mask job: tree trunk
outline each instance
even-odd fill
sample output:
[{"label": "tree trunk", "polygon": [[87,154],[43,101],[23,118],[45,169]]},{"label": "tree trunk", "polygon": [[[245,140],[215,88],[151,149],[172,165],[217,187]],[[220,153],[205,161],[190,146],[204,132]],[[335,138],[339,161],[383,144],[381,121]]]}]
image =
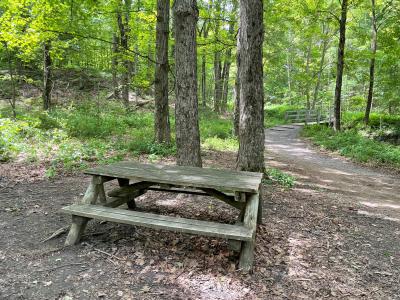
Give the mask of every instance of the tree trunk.
[{"label": "tree trunk", "polygon": [[50,53],[51,43],[52,42],[48,41],[44,43],[43,50],[43,91],[42,95],[43,101],[43,106],[44,110],[49,110],[51,107],[51,68],[52,62]]},{"label": "tree trunk", "polygon": [[341,127],[341,97],[344,63],[345,38],[346,31],[347,7],[347,0],[342,0],[341,5],[341,15],[339,33],[339,43],[338,50],[337,67],[336,82],[334,104],[334,118],[333,122],[335,131],[340,131]]},{"label": "tree trunk", "polygon": [[[230,69],[231,63],[231,55],[232,51],[231,48],[227,48],[225,56],[225,60],[223,70],[223,91],[222,95],[221,112],[225,114],[227,107],[229,84]],[[228,31],[231,37],[234,33],[234,29],[235,21],[231,20]],[[236,12],[237,8],[237,1],[233,1],[233,11]]]},{"label": "tree trunk", "polygon": [[[318,99],[318,95],[320,87],[321,79],[325,62],[325,57],[328,47],[328,42],[329,40],[327,36],[325,36],[323,40],[322,50],[318,73],[317,77],[317,81],[315,86],[312,104],[312,109],[315,109],[316,104]],[[325,31],[326,26],[324,23],[323,28],[323,33],[326,34],[327,34],[326,29]]]},{"label": "tree trunk", "polygon": [[[222,69],[221,56],[221,52],[218,48],[214,54],[214,111],[218,113],[222,112],[221,111],[222,91],[222,83],[223,85],[222,78]],[[221,4],[219,1],[215,1],[216,18],[215,23],[215,27],[214,34],[216,39],[220,38],[219,37],[219,30],[220,24],[219,20],[221,17]]]},{"label": "tree trunk", "polygon": [[[206,108],[207,104],[206,103],[206,78],[206,47],[203,47],[202,51],[202,55],[201,74],[201,86],[202,104],[203,108]],[[206,39],[208,36],[208,28],[206,20],[204,25],[203,32],[203,37]]]},{"label": "tree trunk", "polygon": [[118,100],[120,96],[119,92],[118,79],[117,75],[118,73],[118,46],[119,42],[117,34],[113,34],[112,56],[112,72],[113,92],[113,97]]},{"label": "tree trunk", "polygon": [[156,60],[157,62],[155,68],[155,138],[157,143],[170,143],[170,125],[169,118],[168,95],[168,47],[169,25],[169,12],[170,0],[157,0],[157,13],[156,36]]},{"label": "tree trunk", "polygon": [[11,84],[12,91],[11,100],[9,100],[10,105],[12,109],[13,117],[14,121],[16,118],[16,90],[14,74],[14,68],[12,63],[12,59],[11,52],[8,47],[6,42],[3,43],[7,53],[8,66]]},{"label": "tree trunk", "polygon": [[240,18],[239,43],[238,47],[240,52],[238,69],[240,82],[240,102],[239,139],[239,147],[237,163],[237,169],[242,170],[264,172],[264,101],[263,78],[262,51],[264,31],[263,24],[263,4],[262,0],[240,0]]},{"label": "tree trunk", "polygon": [[196,37],[196,25],[198,18],[198,10],[196,0],[175,0],[173,9],[174,13],[175,31],[175,57],[176,71],[176,103],[175,107],[176,129],[177,159],[177,164],[195,166],[201,167],[202,164],[200,152],[200,138],[198,118],[197,78],[197,60]]},{"label": "tree trunk", "polygon": [[220,53],[218,50],[214,55],[214,84],[215,82],[214,89],[214,111],[218,113],[220,112],[221,108],[222,88],[222,83],[221,68],[222,70],[221,63]]},{"label": "tree trunk", "polygon": [[371,0],[372,10],[372,20],[371,43],[371,56],[369,72],[369,85],[367,101],[364,119],[364,123],[368,126],[370,114],[372,106],[373,96],[374,85],[375,65],[375,57],[377,49],[377,28],[376,19],[375,4],[375,0]]},{"label": "tree trunk", "polygon": [[129,95],[131,74],[131,61],[127,58],[129,47],[129,22],[130,16],[131,0],[125,0],[123,4],[124,4],[125,8],[124,7],[125,13],[123,16],[121,12],[117,12],[117,17],[118,25],[120,32],[120,42],[121,46],[124,51],[124,57],[123,61],[124,71],[122,77],[122,97],[124,104],[127,110],[129,107]]},{"label": "tree trunk", "polygon": [[222,96],[220,110],[222,114],[226,113],[227,107],[228,93],[229,87],[230,65],[231,67],[231,50],[230,48],[226,50],[226,54],[223,68],[222,77],[223,87],[222,92]]},{"label": "tree trunk", "polygon": [[[234,117],[233,124],[234,134],[235,136],[239,136],[239,129],[240,109],[240,81],[238,69],[235,80],[234,101]],[[237,59],[237,69],[239,66],[239,42],[238,40]]]}]

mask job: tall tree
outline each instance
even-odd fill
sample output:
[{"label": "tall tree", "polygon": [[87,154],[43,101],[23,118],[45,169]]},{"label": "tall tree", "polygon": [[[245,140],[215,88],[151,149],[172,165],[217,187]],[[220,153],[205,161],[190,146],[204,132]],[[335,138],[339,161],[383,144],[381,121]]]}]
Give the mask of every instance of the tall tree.
[{"label": "tall tree", "polygon": [[120,37],[119,38],[121,46],[124,52],[124,57],[123,61],[124,71],[122,77],[122,97],[125,107],[128,108],[129,106],[129,95],[131,76],[131,62],[128,56],[129,44],[129,35],[130,29],[129,24],[131,9],[132,0],[124,0],[122,4],[121,4],[123,12],[122,13],[121,8],[118,9],[117,14],[117,21],[120,33]]},{"label": "tall tree", "polygon": [[335,90],[334,105],[334,129],[339,132],[341,128],[341,97],[343,76],[344,64],[344,57],[346,34],[346,27],[348,4],[348,0],[341,0],[341,17],[339,23],[339,41],[337,59],[336,84]]},{"label": "tall tree", "polygon": [[375,57],[377,49],[377,30],[378,32],[377,26],[376,13],[375,0],[371,0],[371,11],[372,15],[371,20],[371,55],[369,71],[369,87],[368,92],[366,109],[364,119],[365,124],[369,124],[369,120],[370,112],[372,107],[373,93],[374,86],[375,66]]},{"label": "tall tree", "polygon": [[239,131],[239,148],[237,162],[237,168],[240,170],[264,172],[264,161],[264,100],[263,77],[262,50],[264,33],[263,22],[263,0],[240,0],[240,18],[238,42],[239,55],[238,62],[238,66],[240,90],[240,101],[239,106],[240,110]]},{"label": "tall tree", "polygon": [[155,138],[158,143],[170,143],[170,125],[169,118],[168,95],[168,48],[169,26],[169,16],[170,0],[157,0],[157,12],[156,35],[156,55],[155,78]]},{"label": "tall tree", "polygon": [[[221,110],[222,93],[223,85],[221,55],[220,49],[215,49],[214,58],[214,111],[219,113]],[[219,40],[220,23],[221,15],[221,4],[219,0],[214,1],[215,5],[215,21],[214,34],[216,44]]]},{"label": "tall tree", "polygon": [[198,116],[197,76],[197,60],[196,37],[196,25],[198,18],[198,10],[196,0],[175,0],[173,8],[174,14],[175,36],[175,58],[176,70],[176,103],[175,108],[176,128],[177,162],[178,165],[202,166],[200,151],[200,138]]},{"label": "tall tree", "polygon": [[118,37],[114,32],[113,36],[112,47],[112,59],[111,57],[112,63],[111,61],[112,67],[112,72],[113,92],[113,96],[115,99],[119,99],[120,95],[119,91],[118,76],[117,78],[118,70],[118,49],[119,41]]}]

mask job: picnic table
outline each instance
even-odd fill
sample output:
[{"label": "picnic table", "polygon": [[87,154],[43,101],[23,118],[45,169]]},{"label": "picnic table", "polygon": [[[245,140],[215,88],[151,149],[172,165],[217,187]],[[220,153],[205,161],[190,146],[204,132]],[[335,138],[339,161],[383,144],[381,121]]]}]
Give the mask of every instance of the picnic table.
[{"label": "picnic table", "polygon": [[[158,229],[170,230],[178,232],[203,235],[228,239],[231,246],[240,252],[239,268],[249,272],[253,264],[256,228],[257,222],[261,224],[261,202],[259,198],[259,190],[262,178],[261,173],[205,168],[150,164],[144,164],[128,161],[124,161],[85,170],[84,173],[92,176],[90,183],[83,197],[78,203],[62,208],[62,211],[72,215],[72,223],[65,244],[72,245],[78,243],[90,218]],[[136,206],[135,199],[149,190],[162,191],[200,195],[211,196],[228,204],[240,211],[238,219],[235,224],[228,224],[175,217],[135,211]],[[104,183],[116,179],[120,186],[110,191],[106,195]],[[116,208],[126,203],[129,209]]]}]

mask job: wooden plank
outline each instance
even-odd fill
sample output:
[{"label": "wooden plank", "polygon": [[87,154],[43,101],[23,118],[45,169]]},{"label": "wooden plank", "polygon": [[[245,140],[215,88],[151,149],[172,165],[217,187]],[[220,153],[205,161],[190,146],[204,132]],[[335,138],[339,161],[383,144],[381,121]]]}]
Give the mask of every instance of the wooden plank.
[{"label": "wooden plank", "polygon": [[240,191],[253,193],[258,192],[263,174],[250,172],[193,167],[181,166],[142,164],[134,162],[125,161],[86,170],[86,174],[106,176],[129,179],[137,181],[145,181],[199,188],[211,188],[219,190],[236,191]]},{"label": "wooden plank", "polygon": [[254,194],[249,196],[246,204],[246,208],[244,216],[244,226],[252,231],[252,237],[250,241],[243,242],[241,250],[239,264],[239,268],[246,272],[250,271],[252,267],[254,258],[255,236],[257,223],[257,219],[259,204],[259,194]]},{"label": "wooden plank", "polygon": [[127,224],[146,227],[154,229],[164,229],[178,232],[203,235],[231,239],[247,241],[253,239],[253,230],[242,226],[203,221],[153,214],[134,211],[130,211],[116,208],[109,208],[97,205],[78,205],[76,204],[62,208],[63,212],[88,218],[100,219],[102,220]]},{"label": "wooden plank", "polygon": [[221,192],[214,189],[202,188],[202,190],[206,192],[208,194],[240,210],[243,209],[244,205],[244,203],[236,201],[234,196],[229,196]]},{"label": "wooden plank", "polygon": [[130,185],[120,187],[112,190],[113,191],[108,192],[108,196],[113,197],[127,197],[134,192],[138,190],[145,189],[150,186],[155,184],[157,183],[147,182],[137,182]]},{"label": "wooden plank", "polygon": [[[72,220],[72,224],[65,242],[65,246],[76,244],[80,239],[86,227],[87,223],[90,219],[85,217],[79,216],[73,216]],[[97,176],[93,176],[89,185],[81,202],[83,204],[94,204],[96,201],[101,191],[101,187],[102,183],[98,184],[103,180]]]}]

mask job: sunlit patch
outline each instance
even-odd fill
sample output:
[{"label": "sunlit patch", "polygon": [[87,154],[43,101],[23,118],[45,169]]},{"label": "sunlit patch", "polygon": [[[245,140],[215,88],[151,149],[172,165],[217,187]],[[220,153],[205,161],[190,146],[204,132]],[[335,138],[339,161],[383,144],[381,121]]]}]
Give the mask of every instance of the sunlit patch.
[{"label": "sunlit patch", "polygon": [[369,216],[374,217],[381,219],[387,220],[389,221],[400,222],[400,219],[396,218],[388,217],[384,215],[380,214],[371,213],[367,211],[359,210],[356,212],[361,215]]},{"label": "sunlit patch", "polygon": [[363,201],[360,202],[360,203],[366,206],[374,208],[387,208],[400,209],[400,205],[385,203],[375,203]]},{"label": "sunlit patch", "polygon": [[178,207],[180,205],[181,201],[180,199],[174,198],[165,199],[160,199],[155,201],[156,205],[171,207]]},{"label": "sunlit patch", "polygon": [[191,272],[186,274],[182,274],[177,280],[178,284],[180,284],[184,288],[198,294],[195,296],[199,299],[209,300],[210,299],[218,299],[222,300],[225,299],[229,300],[242,299],[246,296],[246,298],[250,299],[254,299],[254,296],[252,292],[248,287],[237,281],[228,276],[215,276],[211,274],[206,274],[192,275]]},{"label": "sunlit patch", "polygon": [[288,241],[289,243],[289,251],[288,274],[289,277],[304,278],[308,278],[310,274],[309,273],[309,266],[304,255],[306,251],[311,245],[311,240],[303,238],[297,236],[295,237],[289,237]]}]

